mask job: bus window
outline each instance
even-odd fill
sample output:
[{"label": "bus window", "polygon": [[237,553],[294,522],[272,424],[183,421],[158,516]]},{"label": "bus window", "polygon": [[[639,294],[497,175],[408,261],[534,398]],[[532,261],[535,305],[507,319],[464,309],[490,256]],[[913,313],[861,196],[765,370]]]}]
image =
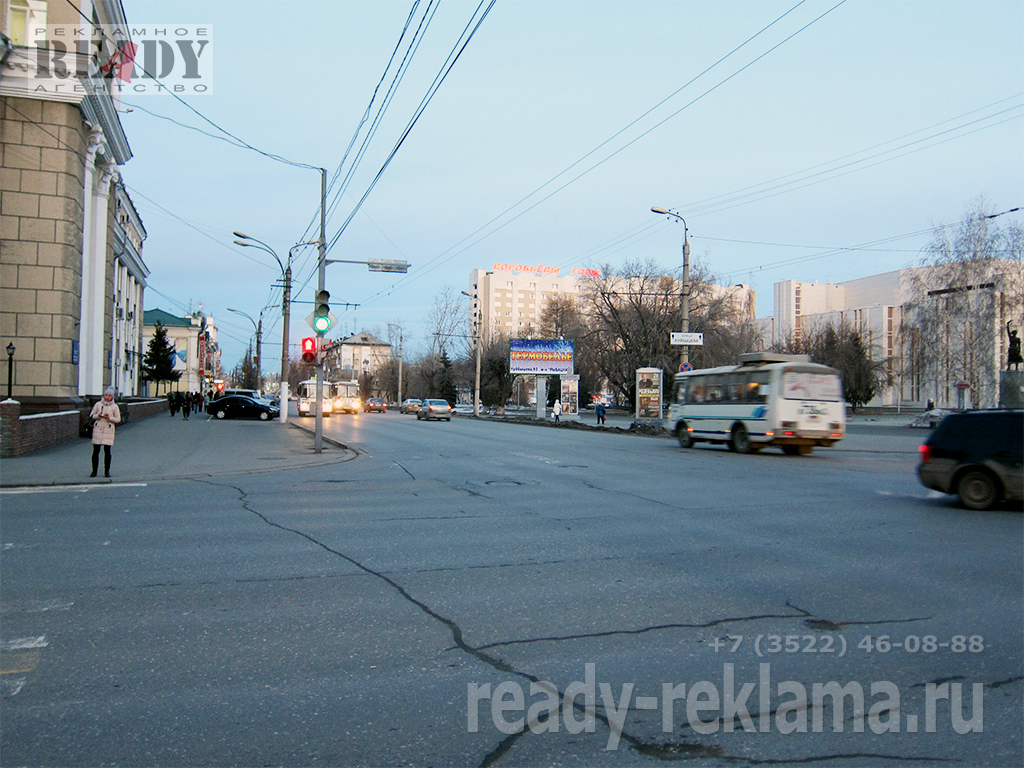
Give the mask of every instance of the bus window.
[{"label": "bus window", "polygon": [[687,394],[687,380],[680,381],[682,382],[677,383],[674,391],[673,402],[677,404],[681,404],[686,402]]},{"label": "bus window", "polygon": [[721,402],[724,397],[724,383],[721,376],[708,377],[707,387],[708,386],[707,398],[708,402]]},{"label": "bus window", "polygon": [[706,386],[702,383],[694,383],[689,386],[687,400],[688,403],[693,403],[700,404],[705,402],[706,396]]}]

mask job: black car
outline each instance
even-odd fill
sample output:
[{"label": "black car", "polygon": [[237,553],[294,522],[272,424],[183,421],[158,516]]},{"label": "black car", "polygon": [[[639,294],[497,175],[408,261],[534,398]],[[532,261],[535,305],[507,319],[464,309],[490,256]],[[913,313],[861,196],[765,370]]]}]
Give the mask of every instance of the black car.
[{"label": "black car", "polygon": [[242,395],[227,395],[211,401],[207,406],[207,412],[218,419],[231,418],[257,418],[264,421],[279,417],[280,410],[266,402]]},{"label": "black car", "polygon": [[917,470],[920,481],[925,487],[958,496],[962,505],[973,510],[989,509],[1001,500],[1020,501],[1024,498],[1024,410],[983,410],[947,415],[920,448],[921,462]]}]

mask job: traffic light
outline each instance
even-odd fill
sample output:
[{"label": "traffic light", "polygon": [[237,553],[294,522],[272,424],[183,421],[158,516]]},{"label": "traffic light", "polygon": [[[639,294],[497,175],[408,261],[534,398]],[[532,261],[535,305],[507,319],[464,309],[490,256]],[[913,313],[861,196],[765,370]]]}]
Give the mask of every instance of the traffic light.
[{"label": "traffic light", "polygon": [[314,313],[313,328],[317,333],[322,335],[328,331],[333,323],[330,314],[328,302],[330,297],[329,291],[324,290],[319,290],[316,296]]},{"label": "traffic light", "polygon": [[302,339],[301,345],[302,353],[301,358],[303,363],[309,364],[313,364],[316,362],[317,352],[317,343],[315,338],[307,337]]}]

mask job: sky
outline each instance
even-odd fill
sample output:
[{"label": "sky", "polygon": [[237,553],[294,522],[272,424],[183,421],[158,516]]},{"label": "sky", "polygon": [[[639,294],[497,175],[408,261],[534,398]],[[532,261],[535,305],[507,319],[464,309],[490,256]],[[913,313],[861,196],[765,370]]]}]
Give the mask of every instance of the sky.
[{"label": "sky", "polygon": [[[428,313],[441,292],[470,290],[469,272],[505,262],[593,268],[647,258],[668,269],[680,268],[683,224],[650,211],[656,205],[682,215],[694,260],[705,263],[720,284],[749,283],[757,292],[757,316],[771,315],[774,283],[783,280],[838,282],[919,264],[937,226],[953,224],[981,199],[995,213],[1024,205],[1024,3],[989,0],[582,1],[336,0],[122,0],[132,27],[179,25],[206,30],[201,95],[123,95],[121,119],[134,155],[121,173],[148,232],[142,254],[150,273],[144,304],[179,315],[200,308],[217,322],[224,369],[234,368],[253,335],[253,324],[227,307],[264,319],[264,360],[279,359],[281,271],[271,254],[233,244],[235,230],[260,240],[285,260],[291,247],[319,236],[320,170],[328,175],[328,259],[399,259],[412,265],[407,275],[370,272],[363,264],[328,264],[325,281],[338,322],[328,338],[403,325],[407,359],[429,345]],[[297,350],[316,289],[315,246],[295,249],[291,344]],[[171,83],[184,71],[181,57],[163,60]],[[1022,222],[1020,211],[999,217],[1000,225]]]}]

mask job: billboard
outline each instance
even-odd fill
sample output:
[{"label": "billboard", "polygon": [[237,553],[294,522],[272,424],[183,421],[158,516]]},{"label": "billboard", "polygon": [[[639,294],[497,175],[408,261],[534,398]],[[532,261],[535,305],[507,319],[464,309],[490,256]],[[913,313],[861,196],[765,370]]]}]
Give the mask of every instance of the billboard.
[{"label": "billboard", "polygon": [[553,375],[573,374],[574,370],[573,364],[574,342],[565,340],[511,339],[510,344],[510,373],[515,374]]}]

